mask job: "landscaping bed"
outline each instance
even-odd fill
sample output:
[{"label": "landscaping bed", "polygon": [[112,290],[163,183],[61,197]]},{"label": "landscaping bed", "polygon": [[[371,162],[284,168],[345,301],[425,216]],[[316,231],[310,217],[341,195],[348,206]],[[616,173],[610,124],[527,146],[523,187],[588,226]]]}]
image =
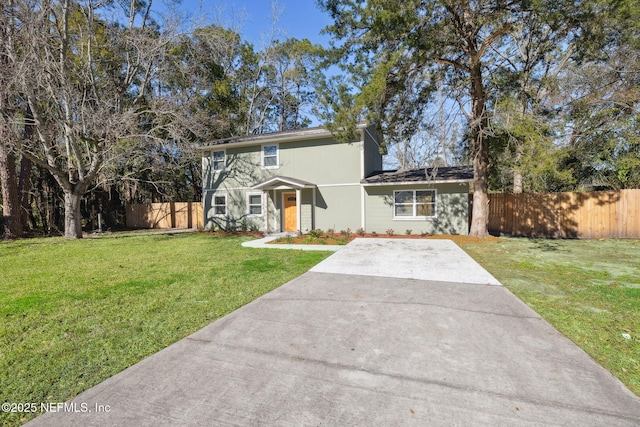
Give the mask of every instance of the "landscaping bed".
[{"label": "landscaping bed", "polygon": [[284,236],[268,242],[270,244],[289,244],[312,245],[344,245],[357,238],[387,238],[420,239],[444,239],[451,240],[458,244],[470,243],[489,242],[499,241],[499,238],[491,236],[487,238],[480,238],[463,235],[437,234],[438,235],[426,234],[391,234],[387,233],[383,234],[375,233],[353,232],[345,232],[335,233],[330,231],[326,232],[319,230],[314,230],[308,234],[301,234],[289,236]]}]

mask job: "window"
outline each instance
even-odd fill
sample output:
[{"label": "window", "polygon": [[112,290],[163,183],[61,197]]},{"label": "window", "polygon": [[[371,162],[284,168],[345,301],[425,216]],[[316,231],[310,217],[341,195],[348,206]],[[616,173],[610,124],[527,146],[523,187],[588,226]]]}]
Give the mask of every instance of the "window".
[{"label": "window", "polygon": [[221,171],[225,169],[225,153],[224,149],[219,151],[213,151],[212,153],[211,162],[212,166],[212,170],[217,171]]},{"label": "window", "polygon": [[213,201],[213,203],[214,215],[219,216],[226,216],[227,214],[226,195],[215,195]]},{"label": "window", "polygon": [[250,215],[262,215],[262,194],[249,194],[248,197],[248,204],[247,202],[248,212],[246,212]]},{"label": "window", "polygon": [[279,159],[278,158],[278,144],[274,145],[266,145],[262,146],[262,166],[266,168],[277,168]]},{"label": "window", "polygon": [[421,218],[436,217],[436,190],[404,190],[402,191],[394,191],[394,218],[398,219]]}]

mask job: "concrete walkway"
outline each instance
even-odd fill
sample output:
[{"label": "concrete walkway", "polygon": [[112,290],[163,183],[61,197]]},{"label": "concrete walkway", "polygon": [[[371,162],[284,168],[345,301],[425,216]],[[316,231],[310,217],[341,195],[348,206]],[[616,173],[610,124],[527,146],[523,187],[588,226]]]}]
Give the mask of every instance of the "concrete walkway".
[{"label": "concrete walkway", "polygon": [[640,425],[640,399],[497,282],[450,241],[357,239],[305,274],[78,396],[72,403],[88,411],[48,413],[33,421],[32,426],[181,425],[349,426],[518,425],[635,426]]},{"label": "concrete walkway", "polygon": [[329,251],[334,252],[344,248],[344,245],[315,245],[307,244],[303,245],[297,244],[269,244],[269,242],[288,235],[286,232],[278,234],[266,236],[260,239],[256,239],[248,241],[242,243],[242,246],[246,247],[257,248],[280,249],[316,251]]}]

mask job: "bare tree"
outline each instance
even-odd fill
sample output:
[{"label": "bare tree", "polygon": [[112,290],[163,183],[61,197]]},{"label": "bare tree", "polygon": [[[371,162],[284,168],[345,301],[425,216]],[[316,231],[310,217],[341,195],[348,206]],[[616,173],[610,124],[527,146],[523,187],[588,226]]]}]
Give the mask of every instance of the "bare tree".
[{"label": "bare tree", "polygon": [[[82,238],[80,206],[81,199],[105,165],[116,160],[133,140],[145,137],[145,124],[153,109],[151,84],[156,75],[156,62],[162,57],[168,34],[162,32],[150,17],[151,0],[141,9],[142,4],[133,0],[124,8],[125,14],[115,14],[120,20],[107,21],[101,17],[98,5],[92,1],[62,0],[33,0],[17,5],[16,18],[20,26],[20,54],[11,60],[20,68],[19,92],[31,109],[34,140],[18,144],[19,151],[36,165],[49,171],[63,191],[65,202],[65,238]],[[100,3],[113,9],[121,6],[120,1],[112,4]]]}]

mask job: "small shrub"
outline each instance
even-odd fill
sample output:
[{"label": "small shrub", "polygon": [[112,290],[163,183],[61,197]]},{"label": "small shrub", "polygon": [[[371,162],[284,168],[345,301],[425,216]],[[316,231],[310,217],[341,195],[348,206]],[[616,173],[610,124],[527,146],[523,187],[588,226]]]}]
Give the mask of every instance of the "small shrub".
[{"label": "small shrub", "polygon": [[335,230],[331,228],[327,230],[327,234],[329,237],[333,237],[335,234]]},{"label": "small shrub", "polygon": [[253,233],[259,233],[260,230],[259,229],[258,225],[251,223],[250,228],[250,232]]},{"label": "small shrub", "polygon": [[411,229],[407,229],[405,232],[406,235],[410,235],[412,234],[412,230]]},{"label": "small shrub", "polygon": [[394,235],[394,231],[393,229],[389,229],[387,230],[386,231],[387,235],[392,236]]},{"label": "small shrub", "polygon": [[356,230],[356,234],[361,237],[365,235],[365,231],[364,228],[360,228]]},{"label": "small shrub", "polygon": [[428,233],[424,231],[421,231],[420,234],[423,238],[424,237],[428,235]]},{"label": "small shrub", "polygon": [[371,233],[373,237],[376,237],[378,235],[376,231],[372,231]]},{"label": "small shrub", "polygon": [[320,229],[313,229],[315,230],[310,230],[309,233],[312,237],[316,238],[320,238],[324,233],[324,231]]},{"label": "small shrub", "polygon": [[249,228],[249,225],[246,219],[247,218],[242,218],[240,222],[240,231],[244,233],[245,232],[247,232]]},{"label": "small shrub", "polygon": [[296,234],[298,237],[302,237],[303,236],[303,232],[301,230],[297,230],[296,233]]},{"label": "small shrub", "polygon": [[345,239],[349,239],[352,233],[351,229],[350,228],[346,228],[348,229],[342,231],[341,233],[344,237]]}]

